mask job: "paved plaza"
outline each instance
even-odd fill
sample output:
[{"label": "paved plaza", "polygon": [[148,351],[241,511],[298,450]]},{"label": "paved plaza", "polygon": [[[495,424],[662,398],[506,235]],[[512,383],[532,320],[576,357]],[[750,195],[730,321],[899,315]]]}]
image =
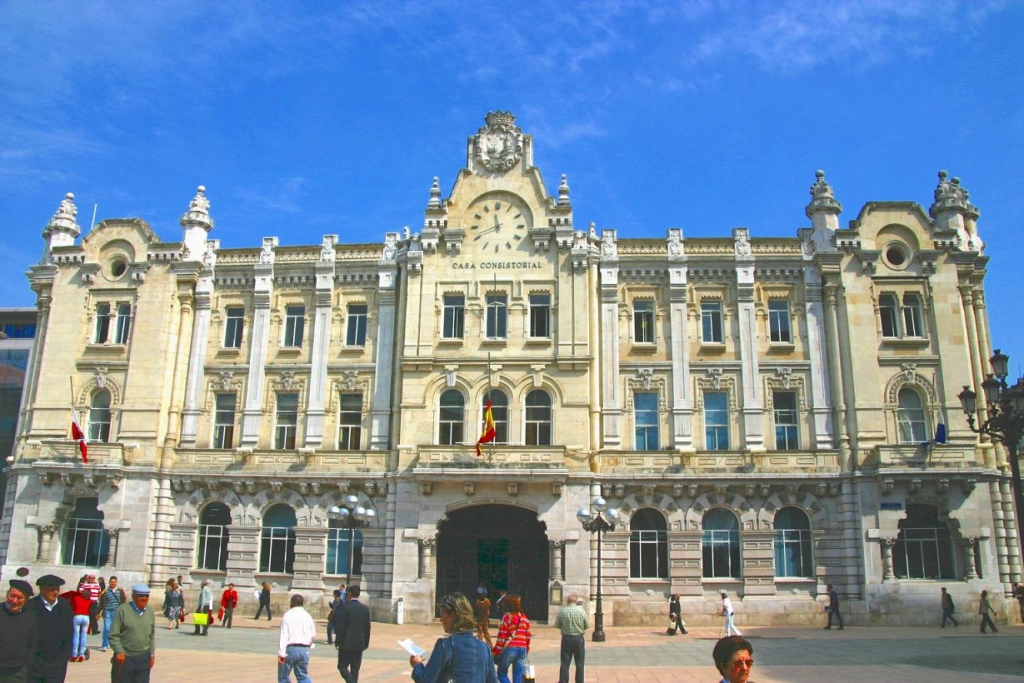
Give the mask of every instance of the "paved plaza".
[{"label": "paved plaza", "polygon": [[[819,683],[823,681],[899,681],[903,683],[989,683],[1024,680],[1024,627],[1004,625],[997,634],[981,635],[972,623],[955,628],[896,627],[848,627],[843,631],[828,631],[818,628],[751,628],[744,632],[754,645],[755,666],[751,678],[758,683]],[[158,653],[153,683],[196,681],[207,683],[273,683],[276,679],[276,651],[279,619],[269,622],[237,617],[234,629],[212,628],[208,638],[192,636],[190,627],[175,631],[158,630]],[[689,636],[670,637],[653,628],[627,627],[607,629],[607,641],[600,645],[587,640],[587,683],[709,683],[717,680],[710,653],[720,633],[711,628],[693,628]],[[441,631],[440,625],[399,625],[373,623],[371,649],[365,653],[360,680],[366,683],[410,681],[408,658],[395,641],[407,637],[429,650]],[[538,683],[554,683],[558,676],[559,632],[547,626],[536,626],[531,659],[538,669]],[[91,661],[69,665],[68,683],[100,683],[109,681],[109,653],[99,652],[99,636],[90,636]],[[335,667],[337,650],[323,642],[314,648],[310,673],[315,683],[342,682]],[[318,622],[318,633],[324,637],[324,622]]]}]

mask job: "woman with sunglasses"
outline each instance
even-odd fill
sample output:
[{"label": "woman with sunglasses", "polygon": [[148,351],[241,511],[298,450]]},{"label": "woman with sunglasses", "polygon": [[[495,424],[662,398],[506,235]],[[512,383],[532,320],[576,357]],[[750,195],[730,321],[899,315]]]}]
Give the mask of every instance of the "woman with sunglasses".
[{"label": "woman with sunglasses", "polygon": [[425,665],[421,656],[413,655],[409,662],[413,666],[412,679],[418,683],[436,683],[454,680],[460,683],[498,683],[489,647],[476,636],[477,624],[472,605],[464,595],[456,592],[445,597],[440,606],[440,619],[447,636],[437,640]]},{"label": "woman with sunglasses", "polygon": [[716,643],[713,652],[713,658],[716,666],[723,677],[721,683],[747,683],[754,661],[752,657],[753,649],[751,643],[740,636],[727,636]]}]

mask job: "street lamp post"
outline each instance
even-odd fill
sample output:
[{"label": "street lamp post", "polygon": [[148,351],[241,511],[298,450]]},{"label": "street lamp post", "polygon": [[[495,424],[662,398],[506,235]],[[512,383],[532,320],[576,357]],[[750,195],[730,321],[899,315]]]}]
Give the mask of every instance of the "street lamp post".
[{"label": "street lamp post", "polygon": [[1019,378],[1014,386],[1009,386],[1007,381],[1009,357],[996,349],[990,361],[993,372],[982,383],[988,418],[980,426],[976,426],[977,394],[966,385],[958,396],[972,432],[985,434],[1007,447],[1014,495],[1018,548],[1018,556],[1024,551],[1024,531],[1021,527],[1021,515],[1024,510],[1024,490],[1022,486],[1018,456],[1018,448],[1024,433],[1024,378]]},{"label": "street lamp post", "polygon": [[350,584],[353,571],[354,551],[354,532],[357,528],[371,525],[376,515],[374,511],[359,505],[359,497],[349,493],[343,500],[341,506],[333,506],[328,509],[328,514],[339,521],[342,527],[348,529],[348,557],[346,579],[346,587]]},{"label": "street lamp post", "polygon": [[620,516],[617,510],[608,508],[605,499],[599,496],[593,499],[590,509],[582,508],[577,513],[577,517],[584,529],[588,532],[597,534],[597,585],[595,626],[592,637],[593,642],[604,642],[606,638],[603,626],[602,584],[602,533],[614,530],[616,525],[620,520]]}]

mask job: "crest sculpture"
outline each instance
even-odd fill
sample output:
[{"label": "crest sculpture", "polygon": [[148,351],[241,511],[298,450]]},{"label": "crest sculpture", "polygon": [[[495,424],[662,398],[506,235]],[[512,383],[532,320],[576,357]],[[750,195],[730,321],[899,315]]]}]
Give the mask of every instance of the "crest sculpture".
[{"label": "crest sculpture", "polygon": [[493,172],[503,172],[508,170],[521,160],[522,152],[522,131],[515,124],[515,116],[510,112],[497,111],[488,113],[485,119],[487,125],[479,129],[474,141],[474,155],[477,162],[484,168]]}]

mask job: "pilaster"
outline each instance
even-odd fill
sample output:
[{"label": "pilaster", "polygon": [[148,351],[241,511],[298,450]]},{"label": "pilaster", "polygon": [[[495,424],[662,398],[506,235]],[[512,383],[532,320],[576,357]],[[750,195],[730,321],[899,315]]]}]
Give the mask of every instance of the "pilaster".
[{"label": "pilaster", "polygon": [[277,237],[265,237],[259,263],[254,265],[255,281],[253,302],[254,306],[249,362],[242,422],[241,447],[255,449],[258,445],[262,416],[262,405],[265,380],[265,366],[268,353],[271,297],[273,290],[274,260],[274,249],[277,245]]},{"label": "pilaster", "polygon": [[744,435],[746,449],[753,452],[765,452],[763,424],[764,397],[759,372],[756,332],[756,322],[754,302],[754,259],[751,252],[747,228],[735,228],[733,234],[736,263],[735,267],[737,287],[739,336],[738,345],[742,372]]},{"label": "pilaster", "polygon": [[398,233],[387,233],[385,240],[384,258],[381,259],[378,269],[378,298],[379,302],[376,353],[374,372],[374,390],[371,411],[370,450],[388,450],[390,443],[390,423],[392,396],[392,376],[394,365],[394,347],[397,297],[396,293],[397,277],[397,267],[394,257],[394,249],[388,250],[387,243],[397,242]]}]

